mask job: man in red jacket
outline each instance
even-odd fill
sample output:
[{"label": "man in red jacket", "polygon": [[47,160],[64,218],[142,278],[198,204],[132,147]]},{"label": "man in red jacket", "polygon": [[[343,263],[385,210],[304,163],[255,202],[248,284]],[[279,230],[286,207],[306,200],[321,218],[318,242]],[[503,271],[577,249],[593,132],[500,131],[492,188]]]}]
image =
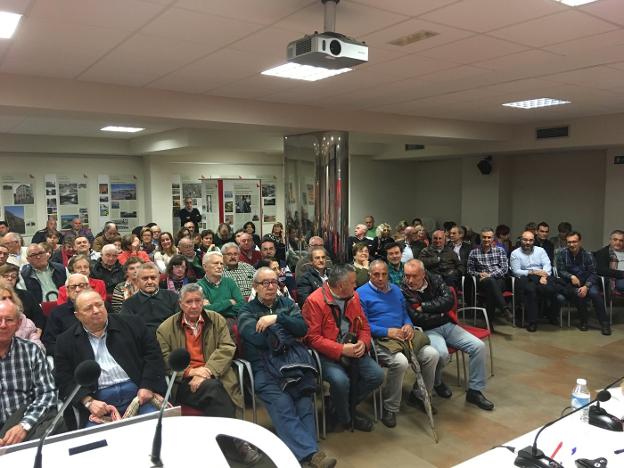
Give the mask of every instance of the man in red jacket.
[{"label": "man in red jacket", "polygon": [[303,306],[303,316],[308,326],[308,331],[305,338],[306,344],[318,352],[321,359],[324,379],[329,382],[333,413],[329,414],[335,418],[335,422],[348,427],[352,425],[355,429],[368,432],[372,430],[373,423],[370,418],[358,412],[351,413],[351,409],[382,384],[384,379],[384,373],[380,366],[367,354],[371,341],[370,328],[360,303],[358,295],[354,290],[356,284],[354,267],[350,265],[337,265],[329,274],[328,281],[309,296]]}]

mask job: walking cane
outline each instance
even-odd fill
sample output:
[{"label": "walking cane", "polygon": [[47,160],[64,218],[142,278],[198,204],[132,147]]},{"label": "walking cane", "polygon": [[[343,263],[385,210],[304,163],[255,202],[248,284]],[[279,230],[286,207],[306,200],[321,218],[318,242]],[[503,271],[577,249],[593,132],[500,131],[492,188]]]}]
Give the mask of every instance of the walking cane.
[{"label": "walking cane", "polygon": [[413,344],[411,340],[406,341],[409,352],[408,359],[416,377],[416,382],[423,399],[424,404],[431,428],[434,440],[437,444],[439,439],[435,428],[430,395],[425,385],[424,379],[423,379],[420,366],[414,352]]}]

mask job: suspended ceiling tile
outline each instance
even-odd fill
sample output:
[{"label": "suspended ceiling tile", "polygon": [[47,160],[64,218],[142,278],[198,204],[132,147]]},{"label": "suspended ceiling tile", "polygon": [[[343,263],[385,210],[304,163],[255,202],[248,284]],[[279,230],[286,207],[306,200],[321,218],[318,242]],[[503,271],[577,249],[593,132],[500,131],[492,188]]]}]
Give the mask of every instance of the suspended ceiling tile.
[{"label": "suspended ceiling tile", "polygon": [[580,10],[602,18],[610,22],[615,22],[623,26],[624,26],[624,6],[620,0],[602,0],[582,6]]},{"label": "suspended ceiling tile", "polygon": [[317,0],[290,0],[286,1],[282,0],[209,0],[179,0],[174,4],[177,7],[247,21],[251,19],[255,22],[268,25],[309,5],[319,3]]}]

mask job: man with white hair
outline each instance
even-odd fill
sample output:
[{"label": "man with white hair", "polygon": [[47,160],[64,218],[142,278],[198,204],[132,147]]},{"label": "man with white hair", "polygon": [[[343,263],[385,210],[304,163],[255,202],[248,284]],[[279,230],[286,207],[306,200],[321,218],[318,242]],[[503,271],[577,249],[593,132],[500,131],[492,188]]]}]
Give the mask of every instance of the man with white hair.
[{"label": "man with white hair", "polygon": [[27,440],[40,438],[56,414],[57,394],[50,367],[41,349],[34,343],[14,336],[21,323],[21,313],[17,305],[10,300],[1,300],[0,305],[0,373],[3,382],[0,394],[0,447],[8,446]]},{"label": "man with white hair", "polygon": [[50,261],[50,255],[44,248],[42,244],[31,244],[27,250],[27,258],[29,263],[21,268],[21,273],[27,289],[35,298],[39,303],[51,301],[56,301],[58,297],[58,288],[63,285],[66,280],[66,271],[64,266]]},{"label": "man with white hair", "polygon": [[118,251],[114,244],[107,244],[102,247],[101,256],[93,265],[91,271],[91,277],[105,282],[107,294],[112,294],[116,285],[124,281],[125,277],[122,266],[118,260]]},{"label": "man with white hair", "polygon": [[14,264],[20,267],[28,263],[27,258],[27,248],[22,246],[22,241],[21,237],[17,234],[13,232],[9,232],[1,238],[1,244],[7,248],[9,252],[9,256],[6,262]]},{"label": "man with white hair", "polygon": [[253,277],[255,270],[252,266],[247,263],[240,260],[240,247],[232,242],[223,245],[221,249],[225,268],[223,274],[224,277],[230,278],[235,282],[243,297],[246,298],[250,296],[253,282]]},{"label": "man with white hair", "polygon": [[345,250],[347,257],[346,262],[350,264],[353,260],[353,245],[360,243],[365,243],[368,247],[370,258],[374,257],[374,245],[372,239],[366,237],[367,231],[367,226],[364,224],[357,224],[355,227],[353,236],[349,236],[346,241]]}]

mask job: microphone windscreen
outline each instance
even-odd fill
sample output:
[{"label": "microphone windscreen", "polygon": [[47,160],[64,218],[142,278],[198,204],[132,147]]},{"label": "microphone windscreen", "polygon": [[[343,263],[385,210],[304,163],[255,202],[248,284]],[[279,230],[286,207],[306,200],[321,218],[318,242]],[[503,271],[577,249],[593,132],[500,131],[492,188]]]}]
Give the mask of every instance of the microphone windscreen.
[{"label": "microphone windscreen", "polygon": [[74,374],[74,378],[77,384],[84,386],[90,386],[96,384],[101,373],[101,369],[99,365],[96,361],[92,360],[85,360],[78,365],[75,370]]},{"label": "microphone windscreen", "polygon": [[172,351],[169,356],[169,366],[173,371],[180,372],[187,368],[190,363],[190,354],[185,348],[179,348]]},{"label": "microphone windscreen", "polygon": [[612,396],[611,395],[609,391],[605,390],[602,390],[598,392],[596,396],[596,399],[601,402],[605,402],[611,399]]}]

